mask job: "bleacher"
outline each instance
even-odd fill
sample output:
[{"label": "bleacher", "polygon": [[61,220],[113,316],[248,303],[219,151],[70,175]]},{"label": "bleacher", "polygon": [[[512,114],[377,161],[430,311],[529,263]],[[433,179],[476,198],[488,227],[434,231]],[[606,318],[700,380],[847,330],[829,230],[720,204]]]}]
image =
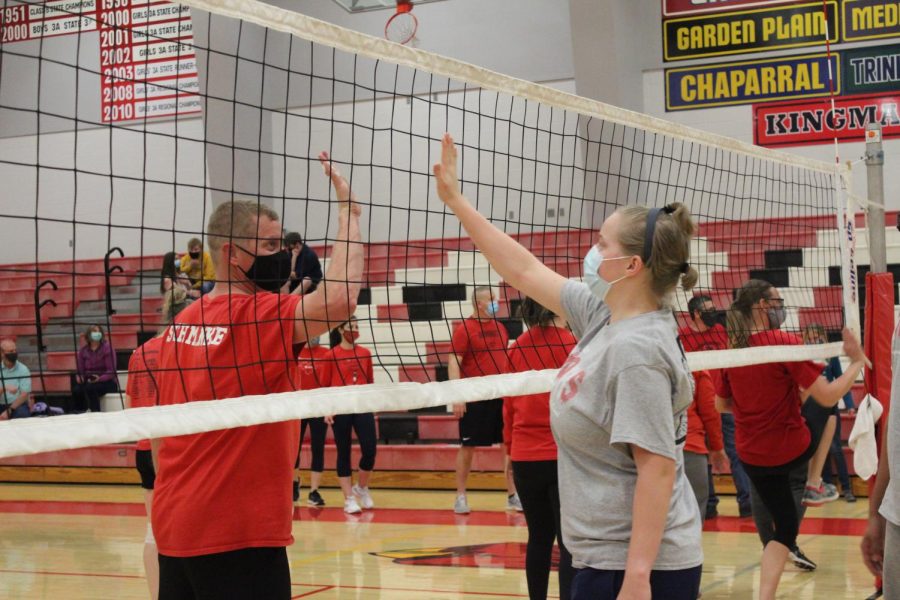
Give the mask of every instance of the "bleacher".
[{"label": "bleacher", "polygon": [[[124,390],[128,354],[160,325],[159,267],[162,256],[111,258],[110,266],[119,267],[109,277],[109,299],[115,314],[108,314],[104,260],[0,266],[0,336],[16,337],[21,360],[33,371],[35,395],[51,404],[68,406],[69,380],[83,332],[91,321],[103,324],[119,356],[120,382]],[[491,284],[500,290],[500,317],[515,338],[522,330],[521,322],[511,318],[520,296],[500,279],[467,238],[368,244],[366,255],[366,282],[357,312],[361,334],[359,342],[373,350],[376,382],[446,380],[446,358],[454,325],[470,314],[473,285]],[[788,306],[785,328],[796,331],[810,322],[823,323],[832,337],[839,337],[842,321],[839,256],[833,218],[817,218],[702,224],[692,250],[692,264],[701,266],[698,290],[711,292],[715,304],[724,310],[731,301],[731,290],[752,277],[764,278],[778,286]],[[432,474],[423,485],[452,487],[457,435],[456,419],[442,410],[378,414],[380,440],[378,472]],[[132,481],[133,448],[127,444],[0,460],[0,481],[35,476],[32,472],[10,470],[16,467],[59,467],[55,474],[41,477],[65,477],[59,473],[72,466],[121,470],[112,480]],[[581,276],[582,259],[595,238],[592,230],[521,234],[516,238],[553,269],[569,277]],[[501,487],[502,454],[499,448],[478,449],[474,470],[488,472],[481,485]],[[886,229],[889,268],[900,281],[900,233],[893,227]],[[40,310],[40,329],[46,351],[39,353],[34,291],[37,285],[51,278],[58,288],[41,287],[39,301],[54,300]],[[867,232],[858,230],[857,259],[862,274],[868,268]],[[683,323],[686,298],[679,293],[676,312]],[[334,465],[334,447],[328,440],[326,466]],[[383,480],[410,484],[409,478],[382,475]],[[846,439],[852,427],[852,417],[846,417],[842,430]],[[112,397],[104,409],[121,408],[121,400]],[[328,248],[316,249],[327,263]],[[863,389],[858,385],[853,394],[859,398]],[[83,471],[67,477],[87,477]]]}]

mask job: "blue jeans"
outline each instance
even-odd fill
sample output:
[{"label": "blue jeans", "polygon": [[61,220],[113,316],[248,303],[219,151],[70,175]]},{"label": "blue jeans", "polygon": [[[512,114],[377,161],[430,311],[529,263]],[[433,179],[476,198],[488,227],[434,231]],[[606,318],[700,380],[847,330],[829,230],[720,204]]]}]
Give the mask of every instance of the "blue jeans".
[{"label": "blue jeans", "polygon": [[732,477],[737,493],[737,500],[739,507],[745,508],[749,508],[751,503],[750,498],[750,482],[736,451],[735,440],[735,426],[733,414],[721,414],[722,425],[722,429],[725,451],[730,461]]},{"label": "blue jeans", "polygon": [[[650,577],[651,591],[652,597],[669,600],[696,600],[699,594],[702,570],[702,565],[688,569],[672,571],[653,570]],[[603,570],[584,568],[577,570],[572,587],[571,600],[615,600],[623,584],[625,571]]]},{"label": "blue jeans", "polygon": [[[30,417],[30,410],[27,402],[13,410],[10,416],[11,419],[18,418],[23,418]],[[0,411],[6,411],[9,405],[0,405]]]},{"label": "blue jeans", "polygon": [[846,461],[843,450],[841,438],[841,417],[838,413],[836,417],[836,427],[834,436],[829,451],[829,455],[825,462],[822,474],[823,480],[828,483],[833,483],[833,475],[831,463],[833,459],[837,467],[838,478],[840,482],[842,490],[851,490],[849,476],[849,474]]}]

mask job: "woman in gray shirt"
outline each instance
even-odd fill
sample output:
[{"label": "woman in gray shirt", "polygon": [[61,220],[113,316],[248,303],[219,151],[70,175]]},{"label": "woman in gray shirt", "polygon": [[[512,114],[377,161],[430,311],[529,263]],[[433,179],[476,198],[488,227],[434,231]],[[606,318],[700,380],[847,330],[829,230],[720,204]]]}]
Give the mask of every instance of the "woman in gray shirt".
[{"label": "woman in gray shirt", "polygon": [[619,209],[605,221],[585,261],[584,284],[570,281],[550,269],[513,239],[493,226],[462,196],[456,173],[457,154],[451,136],[444,134],[441,162],[434,166],[438,193],[446,205],[454,212],[484,256],[506,282],[549,309],[566,317],[579,342],[558,375],[551,394],[551,424],[559,448],[558,465],[563,538],[578,571],[573,584],[572,600],[597,599],[665,598],[669,600],[695,600],[698,596],[702,562],[701,519],[683,468],[683,446],[687,425],[686,410],[693,398],[692,378],[678,340],[676,321],[664,300],[680,282],[688,290],[697,280],[697,271],[688,265],[689,243],[695,229],[687,208],[677,203],[658,210],[634,206]]}]

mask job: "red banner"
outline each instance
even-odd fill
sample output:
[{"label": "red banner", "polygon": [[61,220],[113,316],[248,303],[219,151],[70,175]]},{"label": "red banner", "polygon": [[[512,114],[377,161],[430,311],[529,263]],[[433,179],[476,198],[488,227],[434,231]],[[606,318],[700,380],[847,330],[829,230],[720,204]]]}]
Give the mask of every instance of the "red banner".
[{"label": "red banner", "polygon": [[724,11],[740,8],[755,7],[766,7],[781,4],[797,3],[804,0],[662,0],[663,17],[670,17]]},{"label": "red banner", "polygon": [[829,100],[816,99],[812,101],[754,105],[754,144],[766,147],[808,145],[832,142],[836,136],[841,141],[865,141],[865,126],[871,122],[881,122],[884,138],[900,137],[900,116],[897,111],[900,104],[900,94],[845,96],[836,98],[834,111]]}]

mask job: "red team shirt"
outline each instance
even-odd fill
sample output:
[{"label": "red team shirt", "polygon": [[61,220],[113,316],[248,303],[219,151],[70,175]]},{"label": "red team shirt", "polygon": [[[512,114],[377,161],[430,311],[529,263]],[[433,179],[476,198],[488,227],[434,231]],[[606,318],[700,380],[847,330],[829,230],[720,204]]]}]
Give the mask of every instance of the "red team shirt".
[{"label": "red team shirt", "polygon": [[[736,427],[735,439],[737,451],[741,461],[754,466],[777,466],[789,463],[805,452],[810,444],[811,436],[801,415],[800,388],[808,389],[821,375],[824,366],[810,361],[797,362],[771,363],[724,369],[717,390],[719,396],[733,399],[733,411]],[[802,340],[797,336],[778,330],[755,333],[749,337],[749,347],[773,345],[802,345]]]},{"label": "red team shirt", "polygon": [[715,406],[715,386],[709,371],[699,371],[694,373],[695,384],[694,401],[688,408],[688,431],[684,451],[692,452],[698,454],[706,454],[710,451],[721,451],[724,447],[720,415]]},{"label": "red team shirt", "polygon": [[[158,402],[157,386],[158,376],[155,372],[158,366],[158,356],[162,341],[162,337],[156,337],[149,340],[135,350],[129,360],[126,393],[130,399],[130,407],[137,408],[155,406]],[[151,447],[148,439],[137,441],[137,451],[149,451]]]},{"label": "red team shirt", "polygon": [[373,371],[372,354],[367,348],[357,345],[350,349],[345,349],[338,345],[331,350],[322,364],[321,375],[322,387],[335,387],[351,385],[364,385],[374,382]]},{"label": "red team shirt", "polygon": [[298,368],[300,389],[305,390],[311,390],[323,387],[323,380],[321,372],[325,361],[330,354],[329,349],[320,345],[314,347],[304,346],[299,355],[298,360]]},{"label": "red team shirt", "polygon": [[495,319],[478,319],[470,317],[464,320],[454,331],[451,342],[451,351],[455,354],[463,357],[460,366],[460,373],[463,378],[507,373],[509,366],[509,360],[507,350],[509,338],[505,327]]},{"label": "red team shirt", "polygon": [[[557,459],[557,448],[550,428],[549,393],[544,393],[504,398],[504,441],[512,461],[551,461]],[[520,372],[561,367],[578,341],[569,330],[551,327],[533,327],[519,337],[509,351],[510,372]]]},{"label": "red team shirt", "polygon": [[719,323],[703,332],[695,331],[689,327],[684,327],[679,330],[679,337],[683,347],[686,352],[713,350],[719,350],[727,348],[728,340],[726,331]]},{"label": "red team shirt", "polygon": [[[254,547],[275,547],[291,545],[292,503],[290,483],[299,440],[299,421],[284,422],[164,438],[159,453],[159,472],[156,479],[152,511],[152,525],[160,553],[168,556],[189,557]],[[292,348],[295,309],[301,297],[258,292],[254,295],[206,296],[181,312],[163,336],[158,367],[168,374],[160,380],[160,404],[173,404],[297,390],[295,358]]]}]

